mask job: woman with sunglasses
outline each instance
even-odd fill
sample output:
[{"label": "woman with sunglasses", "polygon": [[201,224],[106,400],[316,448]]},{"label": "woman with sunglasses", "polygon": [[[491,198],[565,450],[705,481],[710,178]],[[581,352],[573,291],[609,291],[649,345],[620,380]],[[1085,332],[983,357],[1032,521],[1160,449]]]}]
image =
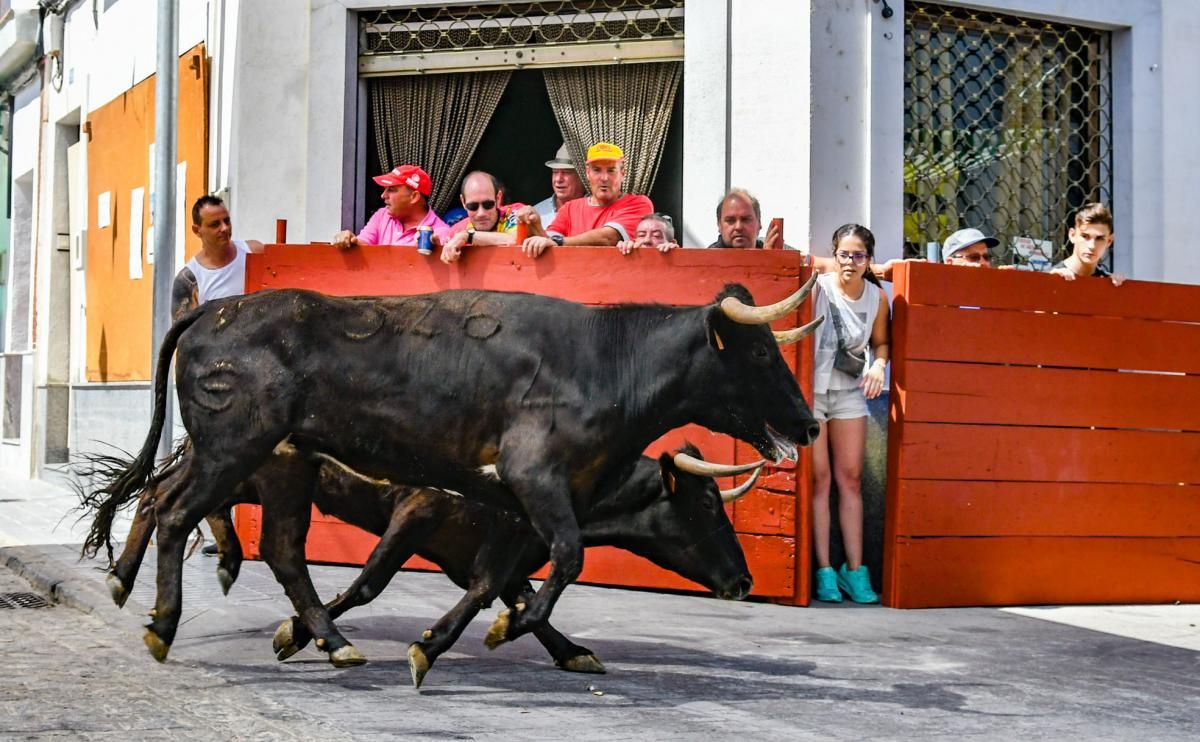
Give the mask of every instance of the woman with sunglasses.
[{"label": "woman with sunglasses", "polygon": [[[867,401],[882,393],[889,350],[889,309],[887,298],[871,268],[875,239],[867,227],[846,223],[833,234],[833,258],[814,258],[814,269],[819,271],[814,315],[826,317],[818,332],[814,364],[814,415],[820,424],[820,433],[813,445],[813,513],[814,545],[818,567],[816,571],[817,600],[841,603],[843,591],[857,603],[878,603],[867,568],[862,562],[863,509],[861,483],[866,437]],[[839,496],[839,521],[846,561],[835,573],[830,561],[830,486],[836,479]]]}]

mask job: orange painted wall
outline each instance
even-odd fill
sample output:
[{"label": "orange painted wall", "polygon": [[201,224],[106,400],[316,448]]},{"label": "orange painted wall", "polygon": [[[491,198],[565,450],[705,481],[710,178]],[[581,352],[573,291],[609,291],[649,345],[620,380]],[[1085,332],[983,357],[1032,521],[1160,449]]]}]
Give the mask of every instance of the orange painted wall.
[{"label": "orange painted wall", "polygon": [[[87,229],[87,342],[86,373],[88,381],[115,381],[148,380],[151,375],[151,324],[154,266],[145,263],[146,231],[150,223],[149,146],[154,139],[155,76],[150,77],[89,115],[88,170],[89,223]],[[203,43],[180,55],[178,74],[179,94],[177,160],[187,162],[186,191],[175,195],[188,208],[207,188],[208,63]],[[129,270],[130,230],[136,228],[143,234],[143,278],[131,280]],[[146,189],[142,223],[129,225],[131,191],[139,186]],[[98,197],[103,192],[111,193],[110,227],[98,228]],[[187,231],[184,254],[189,258],[199,250],[199,240]],[[174,230],[175,215],[158,222]]]},{"label": "orange painted wall", "polygon": [[1129,281],[1118,288],[1099,278],[1069,282],[1047,275],[910,264],[896,271],[883,600],[892,607],[1200,601],[1200,287]]},{"label": "orange painted wall", "polygon": [[[710,303],[728,281],[746,284],[759,304],[780,300],[799,287],[808,274],[794,251],[678,250],[665,254],[643,250],[626,258],[611,248],[571,248],[554,250],[535,261],[512,248],[475,248],[464,261],[449,267],[410,248],[369,247],[342,253],[326,245],[300,246],[271,245],[263,255],[250,255],[247,264],[247,290],[293,287],[314,289],[341,295],[414,294],[453,288],[482,288],[540,293],[592,304],[647,302],[690,305]],[[809,449],[802,449],[802,462],[767,468],[756,489],[730,508],[755,581],[754,594],[784,603],[807,605],[809,592]],[[602,584],[689,590],[702,588],[625,551],[590,548],[581,581]],[[362,564],[376,540],[355,528],[316,514],[306,549],[311,561]],[[647,449],[651,455],[676,446],[685,438],[699,446],[706,458],[724,462],[748,462],[760,458],[751,448],[700,428],[691,427],[668,434]],[[258,554],[258,507],[240,506],[237,521],[240,536],[250,555]],[[811,340],[781,349],[794,370],[800,358],[811,358]],[[776,323],[778,330],[796,326],[811,317],[811,302],[795,314]],[[811,400],[811,373],[800,373],[805,398]],[[407,567],[429,567],[414,558]],[[720,480],[721,487],[733,487],[733,480]]]}]

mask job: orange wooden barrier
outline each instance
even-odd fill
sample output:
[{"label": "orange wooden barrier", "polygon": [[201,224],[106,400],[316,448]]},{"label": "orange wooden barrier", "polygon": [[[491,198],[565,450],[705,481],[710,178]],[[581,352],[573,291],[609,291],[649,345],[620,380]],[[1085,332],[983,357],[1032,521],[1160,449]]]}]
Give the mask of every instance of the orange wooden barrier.
[{"label": "orange wooden barrier", "polygon": [[[643,249],[624,257],[612,248],[558,248],[533,261],[513,248],[473,248],[464,259],[451,267],[408,248],[368,247],[341,253],[327,245],[270,245],[264,254],[247,256],[247,291],[272,288],[307,288],[340,295],[409,295],[455,288],[474,288],[532,292],[593,304],[636,302],[694,305],[710,303],[726,283],[739,282],[748,287],[759,304],[776,301],[795,291],[808,276],[797,251],[675,250],[665,254]],[[754,491],[732,506],[731,514],[755,581],[753,594],[788,604],[807,605],[809,593],[810,532],[808,503],[810,455],[804,448],[801,463],[766,469]],[[582,581],[602,584],[702,591],[699,586],[614,547],[588,549]],[[310,561],[362,564],[377,540],[348,525],[316,513],[306,548]],[[740,463],[761,458],[750,447],[694,426],[666,435],[647,450],[652,456],[690,439],[711,460]],[[238,532],[250,556],[258,556],[259,508],[240,505],[237,517]],[[812,339],[781,349],[794,371],[800,358],[811,358]],[[793,315],[774,324],[780,330],[811,319],[811,301]],[[806,372],[798,376],[807,401],[811,399],[810,363],[804,362]],[[433,566],[415,557],[406,566],[426,569]],[[720,486],[731,487],[734,480],[725,479]]]},{"label": "orange wooden barrier", "polygon": [[1200,601],[1200,287],[1137,282],[1115,287],[1103,279],[1083,279],[1070,283],[1053,276],[908,263],[895,272],[883,603],[895,607],[1073,603]]}]

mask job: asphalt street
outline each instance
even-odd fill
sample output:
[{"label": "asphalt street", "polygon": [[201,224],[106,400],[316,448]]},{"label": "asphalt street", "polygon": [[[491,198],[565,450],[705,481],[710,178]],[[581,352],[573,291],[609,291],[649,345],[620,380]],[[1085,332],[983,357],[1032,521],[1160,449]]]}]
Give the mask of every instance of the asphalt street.
[{"label": "asphalt street", "polygon": [[[0,482],[0,594],[32,592],[50,597],[48,608],[0,608],[0,640],[5,651],[5,682],[0,685],[0,739],[114,738],[127,739],[637,739],[987,739],[1192,740],[1200,737],[1200,656],[1195,606],[1106,609],[1124,619],[1126,637],[1069,624],[1089,620],[1105,624],[1102,611],[1065,619],[1052,608],[1016,612],[982,608],[909,611],[847,605],[804,608],[585,586],[569,588],[553,618],[556,626],[596,652],[609,669],[607,675],[579,675],[556,670],[537,642],[526,639],[489,652],[481,640],[497,608],[483,612],[456,647],[435,664],[419,692],[409,682],[405,648],[461,595],[441,574],[403,572],[375,603],[348,613],[338,624],[371,662],[361,667],[336,670],[311,648],[280,664],[271,652],[271,634],[290,606],[263,563],[247,563],[229,596],[222,597],[214,574],[215,560],[195,554],[185,565],[185,612],[177,640],[166,663],[157,664],[142,647],[141,625],[153,599],[153,549],[128,604],[120,611],[110,602],[100,562],[78,562],[70,521],[54,513],[63,491],[37,484]],[[312,569],[319,592],[330,597],[353,580],[354,568],[317,566]],[[56,522],[52,534],[38,537],[37,519]]]}]

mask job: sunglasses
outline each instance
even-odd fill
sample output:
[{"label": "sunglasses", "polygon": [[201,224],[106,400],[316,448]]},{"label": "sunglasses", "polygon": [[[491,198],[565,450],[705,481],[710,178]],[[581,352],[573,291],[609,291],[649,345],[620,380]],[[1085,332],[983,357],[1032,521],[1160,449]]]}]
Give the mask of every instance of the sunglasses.
[{"label": "sunglasses", "polygon": [[964,260],[972,263],[991,262],[991,257],[989,253],[983,252],[985,253],[960,253],[953,256],[954,258]]},{"label": "sunglasses", "polygon": [[486,200],[481,202],[468,202],[464,203],[465,209],[469,211],[475,211],[481,208],[485,210],[490,210],[494,208],[497,202],[493,200]]}]

